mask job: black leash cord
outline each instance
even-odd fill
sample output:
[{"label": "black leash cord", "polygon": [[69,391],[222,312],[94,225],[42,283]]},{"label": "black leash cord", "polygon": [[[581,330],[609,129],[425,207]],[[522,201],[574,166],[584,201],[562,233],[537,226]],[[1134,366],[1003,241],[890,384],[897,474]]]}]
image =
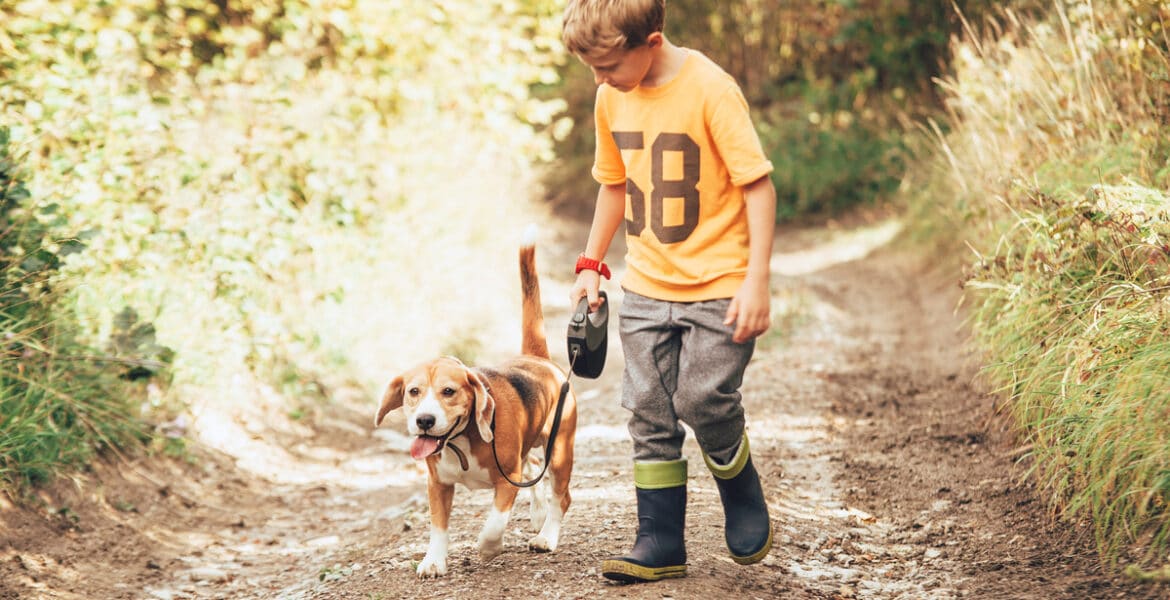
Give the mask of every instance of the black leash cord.
[{"label": "black leash cord", "polygon": [[[570,361],[570,367],[565,380],[561,387],[560,393],[555,410],[554,420],[546,446],[543,466],[540,473],[534,478],[528,481],[518,482],[513,481],[504,470],[499,461],[496,446],[496,439],[494,433],[494,418],[492,424],[493,438],[491,444],[497,469],[506,481],[515,487],[526,488],[536,485],[543,477],[551,463],[552,453],[559,428],[565,400],[570,389],[569,378],[573,372],[573,368],[578,355],[576,349]],[[523,457],[521,457],[521,471],[523,471]]]}]

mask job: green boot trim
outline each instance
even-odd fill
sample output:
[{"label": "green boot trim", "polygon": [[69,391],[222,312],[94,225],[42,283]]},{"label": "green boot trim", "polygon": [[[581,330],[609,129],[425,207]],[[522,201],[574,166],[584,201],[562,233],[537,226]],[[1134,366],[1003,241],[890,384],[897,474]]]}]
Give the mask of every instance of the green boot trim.
[{"label": "green boot trim", "polygon": [[745,467],[750,457],[749,441],[746,432],[745,432],[736,453],[728,465],[720,465],[704,452],[703,453],[704,460],[707,466],[714,476],[720,479],[727,480],[732,479],[738,475]]},{"label": "green boot trim", "polygon": [[687,484],[687,462],[685,458],[671,461],[634,462],[634,471],[635,487],[642,489],[662,489],[683,486]]},{"label": "green boot trim", "polygon": [[686,577],[686,564],[660,567],[650,567],[636,564],[627,560],[617,559],[604,560],[602,566],[602,574],[609,579],[626,583],[657,581],[663,579]]}]

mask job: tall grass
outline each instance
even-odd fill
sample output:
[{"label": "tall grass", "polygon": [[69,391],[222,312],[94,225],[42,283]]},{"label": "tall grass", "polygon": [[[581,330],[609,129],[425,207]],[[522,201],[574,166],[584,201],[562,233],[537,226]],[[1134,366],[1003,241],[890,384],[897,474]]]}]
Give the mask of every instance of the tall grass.
[{"label": "tall grass", "polygon": [[21,208],[29,193],[21,177],[18,159],[8,146],[8,131],[0,127],[0,251],[0,405],[0,491],[18,499],[29,487],[51,481],[59,472],[84,468],[99,451],[134,447],[149,439],[149,427],[139,418],[135,400],[141,387],[122,378],[127,372],[120,361],[95,358],[97,353],[76,343],[74,327],[47,279],[55,267],[52,253],[43,252],[40,223]]},{"label": "tall grass", "polygon": [[117,375],[117,371],[80,353],[85,351],[71,339],[66,324],[55,322],[53,312],[39,305],[14,312],[11,305],[0,309],[0,325],[4,331],[4,351],[0,361],[0,490],[18,499],[31,487],[52,481],[57,474],[84,469],[102,451],[123,451],[141,447],[150,437],[150,427],[138,417],[137,394]]},{"label": "tall grass", "polygon": [[981,31],[968,23],[968,36],[956,45],[956,76],[939,81],[947,101],[948,118],[924,127],[934,138],[937,158],[912,174],[916,210],[935,235],[964,241],[975,258],[967,269],[966,285],[973,334],[986,355],[986,377],[1001,394],[1028,451],[1025,460],[1059,515],[1091,523],[1104,562],[1142,567],[1165,560],[1170,543],[1170,320],[1170,206],[1163,125],[1167,116],[1165,23],[1170,9],[1164,1],[1055,2],[1049,20],[1029,23],[1007,11],[1003,26]]}]

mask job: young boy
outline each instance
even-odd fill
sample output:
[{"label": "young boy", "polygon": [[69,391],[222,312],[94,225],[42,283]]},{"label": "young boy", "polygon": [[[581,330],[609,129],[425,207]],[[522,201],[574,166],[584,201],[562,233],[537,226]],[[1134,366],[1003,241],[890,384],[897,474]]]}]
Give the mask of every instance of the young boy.
[{"label": "young boy", "polygon": [[576,266],[578,276],[570,294],[573,305],[586,295],[592,310],[599,306],[600,277],[610,275],[603,261],[617,228],[625,221],[628,251],[619,329],[626,364],[621,403],[632,412],[628,427],[634,443],[634,470],[639,528],[632,552],[602,564],[603,576],[623,582],[650,581],[686,575],[684,536],[687,466],[681,452],[685,434],[679,420],[691,426],[719,489],[725,514],[725,538],[733,559],[744,565],[761,561],[772,547],[771,525],[760,481],[751,460],[739,389],[757,337],[770,327],[769,265],[775,218],[775,192],[768,176],[772,169],[750,120],[747,104],[735,80],[701,53],[673,45],[662,35],[666,0],[570,0],[564,14],[563,38],[568,49],[592,70],[598,86],[595,109],[597,145],[592,175],[601,184],[587,245]]}]

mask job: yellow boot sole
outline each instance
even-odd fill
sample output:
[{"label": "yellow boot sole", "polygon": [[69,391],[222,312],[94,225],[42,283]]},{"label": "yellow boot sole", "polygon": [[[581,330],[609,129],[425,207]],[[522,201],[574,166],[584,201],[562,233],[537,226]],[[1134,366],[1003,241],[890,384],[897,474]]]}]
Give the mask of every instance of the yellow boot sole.
[{"label": "yellow boot sole", "polygon": [[757,552],[749,556],[742,557],[731,554],[731,558],[737,563],[741,565],[750,565],[762,561],[769,553],[772,547],[772,532],[769,530],[768,538],[764,546]]},{"label": "yellow boot sole", "polygon": [[676,565],[660,567],[649,567],[618,559],[603,560],[602,567],[602,575],[609,579],[625,583],[650,582],[664,579],[685,577],[687,565]]}]

